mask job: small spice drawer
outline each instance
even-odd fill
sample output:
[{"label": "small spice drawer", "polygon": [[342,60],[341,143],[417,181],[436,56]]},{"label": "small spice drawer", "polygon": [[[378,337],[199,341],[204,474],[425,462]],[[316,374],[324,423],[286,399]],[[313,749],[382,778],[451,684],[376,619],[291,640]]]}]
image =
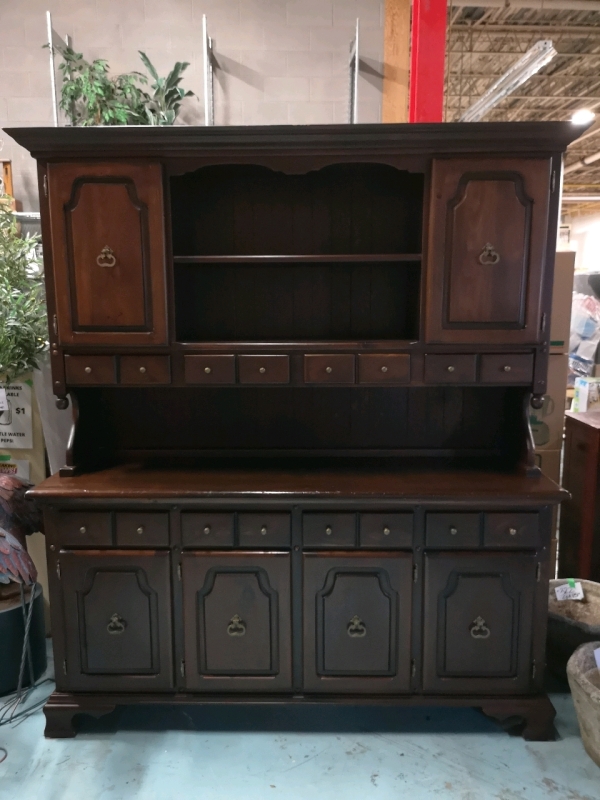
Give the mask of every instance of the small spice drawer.
[{"label": "small spice drawer", "polygon": [[426,546],[430,548],[443,549],[466,548],[478,548],[480,544],[481,515],[477,513],[427,513],[426,518]]},{"label": "small spice drawer", "polygon": [[359,520],[359,540],[361,548],[384,549],[395,549],[408,548],[412,547],[413,531],[413,513],[361,513]]},{"label": "small spice drawer", "polygon": [[116,540],[117,546],[134,547],[160,547],[169,545],[169,515],[165,512],[117,512],[116,517]]},{"label": "small spice drawer", "polygon": [[56,514],[56,520],[59,546],[77,547],[82,546],[109,546],[113,545],[112,534],[112,516],[111,512],[79,511],[63,511]]},{"label": "small spice drawer", "polygon": [[533,378],[533,354],[482,354],[480,364],[480,382],[485,383],[520,384],[530,384]]},{"label": "small spice drawer", "polygon": [[117,384],[116,361],[115,356],[77,356],[65,355],[64,359],[65,363],[66,384],[77,385]]},{"label": "small spice drawer", "polygon": [[170,360],[169,356],[121,356],[119,360],[120,374],[119,382],[122,384],[141,385],[169,384],[171,380]]},{"label": "small spice drawer", "polygon": [[238,358],[238,364],[239,382],[243,384],[288,384],[290,379],[289,357],[286,355],[240,355]]},{"label": "small spice drawer", "polygon": [[404,384],[410,382],[410,354],[358,354],[358,381],[362,384]]},{"label": "small spice drawer", "polygon": [[491,548],[535,548],[540,545],[539,515],[533,511],[528,513],[489,513],[485,515],[484,526],[484,546]]},{"label": "small spice drawer", "polygon": [[427,354],[425,357],[425,383],[475,383],[476,379],[476,354]]},{"label": "small spice drawer", "polygon": [[352,513],[304,513],[303,518],[303,542],[305,547],[312,548],[325,548],[329,549],[355,547],[356,543],[356,515]]},{"label": "small spice drawer", "polygon": [[244,548],[253,548],[258,547],[265,548],[280,547],[285,548],[290,546],[291,540],[290,515],[283,513],[240,513],[238,517],[239,547]]},{"label": "small spice drawer", "polygon": [[184,355],[184,368],[185,382],[189,384],[234,384],[236,380],[235,355],[225,354],[227,355]]},{"label": "small spice drawer", "polygon": [[183,512],[181,516],[181,522],[182,542],[184,546],[191,546],[199,548],[213,548],[234,547],[234,513],[218,512],[214,513],[208,512]]},{"label": "small spice drawer", "polygon": [[355,356],[351,354],[332,354],[328,355],[316,354],[306,354],[304,358],[304,379],[306,383],[333,384],[353,384],[355,380]]}]

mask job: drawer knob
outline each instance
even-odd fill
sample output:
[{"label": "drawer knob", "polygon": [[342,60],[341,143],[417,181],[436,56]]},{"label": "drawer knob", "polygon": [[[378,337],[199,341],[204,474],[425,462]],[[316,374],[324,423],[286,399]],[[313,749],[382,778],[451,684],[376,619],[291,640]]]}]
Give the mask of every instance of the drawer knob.
[{"label": "drawer knob", "polygon": [[451,526],[449,529],[450,534],[454,536],[455,535],[457,535],[458,531],[458,530],[455,526]]},{"label": "drawer knob", "polygon": [[447,368],[447,371],[451,373],[455,371],[455,367],[453,365],[449,365]]},{"label": "drawer knob", "polygon": [[204,370],[204,371],[206,374],[210,374],[212,371],[213,370],[209,367],[205,367]]},{"label": "drawer knob", "polygon": [[206,525],[203,531],[205,535],[206,535],[210,534],[211,530],[211,526],[210,525]]},{"label": "drawer knob", "polygon": [[471,624],[469,628],[471,636],[475,639],[485,639],[489,638],[491,633],[489,628],[487,626],[485,621],[482,617],[478,616]]},{"label": "drawer knob", "polygon": [[387,526],[383,528],[383,534],[386,536],[390,535],[391,531],[389,527],[388,528]]},{"label": "drawer knob", "polygon": [[328,525],[325,530],[326,535],[331,535],[332,533],[332,527]]},{"label": "drawer knob", "polygon": [[140,535],[144,533],[144,525],[143,527],[142,525],[138,527],[136,532]]},{"label": "drawer knob", "polygon": [[351,620],[347,627],[347,631],[348,635],[352,638],[361,638],[365,636],[367,632],[366,627],[363,621],[356,614]]},{"label": "drawer knob", "polygon": [[142,366],[139,368],[139,372],[143,374],[147,373],[146,372],[146,367]]},{"label": "drawer knob", "polygon": [[329,374],[332,372],[332,367],[328,366],[325,368],[325,372]]},{"label": "drawer knob", "polygon": [[508,532],[511,536],[515,536],[517,533],[517,529],[514,527],[510,527]]},{"label": "drawer knob", "polygon": [[503,367],[503,371],[508,373],[509,372],[511,371],[511,366],[509,365],[504,365]]},{"label": "drawer knob", "polygon": [[79,530],[80,533],[82,534],[86,534],[87,530],[86,526],[81,526]]},{"label": "drawer knob", "polygon": [[261,529],[261,533],[262,535],[266,535],[267,533],[267,526],[262,526]]},{"label": "drawer knob", "polygon": [[246,629],[246,625],[244,621],[236,613],[231,619],[227,628],[227,632],[229,636],[236,637],[240,637],[245,635]]},{"label": "drawer knob", "polygon": [[92,372],[92,368],[90,366],[86,366],[84,369],[84,371],[86,374],[90,374]]},{"label": "drawer knob", "polygon": [[118,613],[114,613],[111,617],[109,622],[107,626],[107,633],[114,635],[122,634],[127,626],[126,622]]},{"label": "drawer knob", "polygon": [[388,371],[388,367],[384,365],[384,366],[381,367],[381,372],[386,373]]},{"label": "drawer knob", "polygon": [[266,372],[266,368],[263,366],[262,365],[259,369],[259,373],[262,374],[264,374]]}]

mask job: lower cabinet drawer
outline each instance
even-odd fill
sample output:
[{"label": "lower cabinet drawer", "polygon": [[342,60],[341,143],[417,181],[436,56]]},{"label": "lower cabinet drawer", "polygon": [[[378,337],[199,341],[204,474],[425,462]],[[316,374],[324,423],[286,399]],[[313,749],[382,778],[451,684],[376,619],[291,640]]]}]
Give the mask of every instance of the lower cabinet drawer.
[{"label": "lower cabinet drawer", "polygon": [[222,355],[184,355],[184,379],[186,384],[203,384],[207,385],[220,384],[234,384],[236,380],[235,355],[231,354]]},{"label": "lower cabinet drawer", "polygon": [[181,525],[182,543],[184,547],[210,548],[233,547],[234,543],[234,513],[222,512],[182,512],[181,517]]},{"label": "lower cabinet drawer", "polygon": [[120,383],[131,385],[148,385],[169,384],[171,381],[170,356],[155,356],[121,356],[119,360],[120,374]]},{"label": "lower cabinet drawer", "polygon": [[117,384],[116,361],[115,356],[77,356],[65,355],[65,371],[67,384],[74,385],[98,385]]},{"label": "lower cabinet drawer", "polygon": [[243,384],[288,384],[290,379],[289,362],[289,356],[285,355],[238,355],[238,361],[239,381]]},{"label": "lower cabinet drawer", "polygon": [[351,354],[332,354],[328,355],[313,354],[304,356],[304,379],[306,383],[339,384],[353,384],[355,380],[355,356]]},{"label": "lower cabinet drawer", "polygon": [[425,581],[423,689],[429,693],[466,693],[497,694],[529,691],[531,678],[531,656],[534,598],[536,582],[536,562],[533,554],[514,554],[456,553],[430,553],[425,558]]},{"label": "lower cabinet drawer", "polygon": [[413,531],[413,515],[410,511],[406,513],[361,513],[359,519],[359,539],[361,548],[385,549],[408,548],[412,547]]},{"label": "lower cabinet drawer", "polygon": [[57,546],[76,547],[112,546],[113,542],[112,529],[112,514],[108,512],[78,510],[76,511],[65,511],[59,512],[52,516],[54,531],[53,537]]},{"label": "lower cabinet drawer", "polygon": [[249,547],[253,548],[258,547],[266,549],[281,547],[285,548],[290,546],[291,540],[290,515],[283,513],[239,513],[238,519],[239,546],[242,548]]},{"label": "lower cabinet drawer", "polygon": [[476,379],[476,355],[472,354],[458,354],[454,355],[438,354],[427,354],[425,357],[425,383],[449,383],[454,384],[475,383]]},{"label": "lower cabinet drawer", "polygon": [[338,553],[322,554],[304,555],[304,689],[309,692],[398,693],[408,691],[410,686],[411,639],[412,553],[369,554],[365,553],[342,556]]},{"label": "lower cabinet drawer", "polygon": [[116,512],[116,542],[118,547],[163,547],[169,545],[169,516],[167,512]]},{"label": "lower cabinet drawer", "polygon": [[185,657],[186,665],[185,681],[187,689],[206,692],[223,691],[282,691],[292,687],[291,639],[290,556],[282,553],[256,554],[234,552],[205,554],[185,551],[182,558]]},{"label": "lower cabinet drawer", "polygon": [[485,383],[518,384],[530,384],[533,379],[533,366],[534,360],[532,354],[482,354],[480,365],[480,382]]},{"label": "lower cabinet drawer", "polygon": [[431,548],[441,549],[462,548],[479,548],[480,542],[481,514],[472,512],[458,513],[439,513],[426,513],[426,547]]},{"label": "lower cabinet drawer", "polygon": [[485,515],[484,528],[484,546],[492,548],[537,548],[540,543],[539,516],[535,511],[528,513],[489,513]]},{"label": "lower cabinet drawer", "polygon": [[324,513],[303,513],[303,543],[306,548],[324,548],[329,549],[341,547],[356,547],[356,515],[352,513],[339,513],[335,512],[330,514]]},{"label": "lower cabinet drawer", "polygon": [[359,383],[376,384],[404,384],[410,382],[410,354],[358,354]]},{"label": "lower cabinet drawer", "polygon": [[63,595],[66,674],[57,669],[57,687],[62,690],[101,691],[153,691],[173,688],[170,565],[170,555],[164,551],[144,554],[115,550],[102,555],[81,551],[60,553],[61,589]]}]

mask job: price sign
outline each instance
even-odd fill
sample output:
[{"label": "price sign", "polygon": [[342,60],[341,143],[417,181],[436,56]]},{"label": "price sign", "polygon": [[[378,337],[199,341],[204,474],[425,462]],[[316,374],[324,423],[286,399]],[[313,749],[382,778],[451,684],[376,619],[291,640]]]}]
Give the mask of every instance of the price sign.
[{"label": "price sign", "polygon": [[572,600],[584,600],[584,595],[582,585],[580,582],[576,582],[572,579],[569,579],[569,582],[555,588],[556,599],[559,601]]},{"label": "price sign", "polygon": [[31,387],[26,383],[6,384],[0,388],[6,399],[6,407],[0,411],[0,449],[29,449],[33,448],[32,423],[32,406]]}]

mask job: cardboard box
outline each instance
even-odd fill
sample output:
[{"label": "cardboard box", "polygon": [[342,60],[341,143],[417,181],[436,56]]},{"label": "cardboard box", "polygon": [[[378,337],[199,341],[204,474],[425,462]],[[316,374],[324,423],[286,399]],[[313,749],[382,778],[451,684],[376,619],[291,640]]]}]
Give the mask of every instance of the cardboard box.
[{"label": "cardboard box", "polygon": [[575,252],[571,251],[556,252],[552,302],[550,334],[550,353],[559,354],[568,353],[570,334],[570,327],[575,259]]},{"label": "cardboard box", "polygon": [[530,422],[536,450],[560,450],[562,447],[566,401],[568,366],[568,354],[562,355],[550,355],[549,360],[547,383],[547,392],[544,398],[544,403],[541,409],[530,408]]},{"label": "cardboard box", "polygon": [[572,412],[584,412],[594,410],[600,410],[600,378],[588,377],[583,378],[575,378],[574,395],[571,408]]},{"label": "cardboard box", "polygon": [[561,461],[562,450],[545,450],[535,451],[535,461],[537,466],[539,466],[543,474],[560,485]]}]

